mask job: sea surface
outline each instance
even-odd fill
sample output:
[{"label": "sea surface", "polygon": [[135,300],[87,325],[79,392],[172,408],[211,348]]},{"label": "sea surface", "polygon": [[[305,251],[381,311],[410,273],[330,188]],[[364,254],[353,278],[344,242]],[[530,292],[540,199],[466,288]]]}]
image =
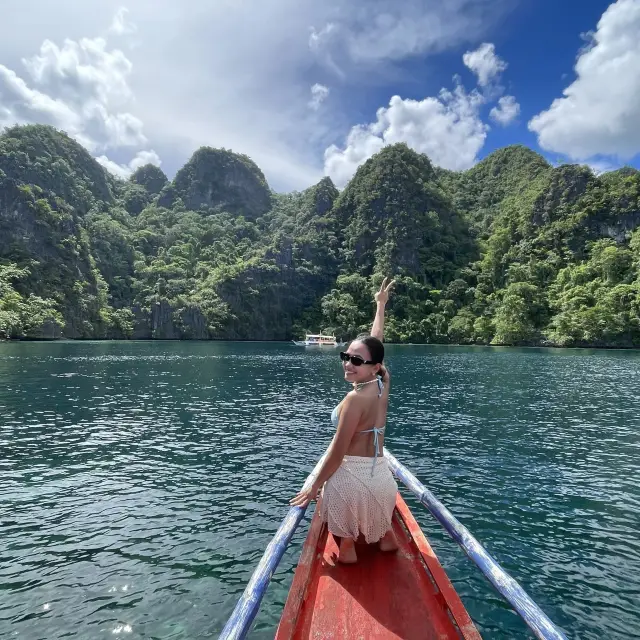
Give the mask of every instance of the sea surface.
[{"label": "sea surface", "polygon": [[[315,351],[280,343],[153,342],[0,343],[0,637],[28,639],[156,638],[184,640],[217,636],[298,488],[331,439],[330,411],[346,391],[336,350]],[[386,445],[449,507],[570,638],[602,639],[640,638],[640,352],[452,347],[389,346],[387,361],[393,376]],[[527,629],[432,517],[407,492],[403,493],[484,637],[492,639],[529,638]],[[307,517],[277,571],[249,637],[273,638],[308,525]]]}]

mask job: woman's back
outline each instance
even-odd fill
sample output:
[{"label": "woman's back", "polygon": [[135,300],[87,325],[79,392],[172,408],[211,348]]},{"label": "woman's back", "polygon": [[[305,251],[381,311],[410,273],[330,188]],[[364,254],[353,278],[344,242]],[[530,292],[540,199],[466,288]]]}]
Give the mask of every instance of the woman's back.
[{"label": "woman's back", "polygon": [[[364,457],[373,457],[377,455],[383,455],[384,437],[389,395],[388,384],[384,384],[378,379],[378,384],[367,385],[358,391],[354,390],[347,395],[356,395],[361,412],[361,416],[357,427],[347,449],[346,455]],[[331,421],[336,425],[340,410],[344,402],[344,399],[334,410]]]}]

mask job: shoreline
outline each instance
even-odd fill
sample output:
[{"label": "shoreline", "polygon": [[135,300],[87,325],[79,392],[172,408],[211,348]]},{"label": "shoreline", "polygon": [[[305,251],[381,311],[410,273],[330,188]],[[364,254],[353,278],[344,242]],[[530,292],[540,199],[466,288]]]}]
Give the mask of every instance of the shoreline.
[{"label": "shoreline", "polygon": [[[149,338],[127,339],[113,339],[93,338],[85,339],[63,338],[48,339],[38,338],[28,338],[12,339],[0,338],[0,344],[37,343],[49,343],[53,344],[68,343],[226,343],[230,344],[239,343],[253,343],[290,344],[299,348],[309,349],[292,344],[292,340],[239,339],[235,340],[219,339],[159,339]],[[534,349],[557,350],[583,350],[614,351],[640,351],[640,346],[592,345],[570,345],[542,344],[513,345],[505,344],[472,344],[450,343],[409,343],[385,341],[385,345],[397,347],[448,347],[460,348],[469,347],[487,349]],[[329,351],[329,348],[320,348],[320,350]]]}]

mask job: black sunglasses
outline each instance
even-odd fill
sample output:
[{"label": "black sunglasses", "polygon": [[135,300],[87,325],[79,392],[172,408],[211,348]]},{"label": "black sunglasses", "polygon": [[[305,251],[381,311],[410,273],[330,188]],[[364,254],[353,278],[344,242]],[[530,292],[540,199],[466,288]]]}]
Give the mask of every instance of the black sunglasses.
[{"label": "black sunglasses", "polygon": [[364,364],[377,364],[373,361],[365,360],[361,357],[357,355],[352,355],[345,352],[340,352],[340,358],[342,362],[350,361],[352,365],[358,367]]}]

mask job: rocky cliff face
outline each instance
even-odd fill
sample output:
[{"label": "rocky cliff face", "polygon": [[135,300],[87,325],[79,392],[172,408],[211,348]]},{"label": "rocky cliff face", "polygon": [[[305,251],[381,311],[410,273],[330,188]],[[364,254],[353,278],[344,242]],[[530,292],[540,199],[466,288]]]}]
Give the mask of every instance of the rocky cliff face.
[{"label": "rocky cliff face", "polygon": [[585,193],[596,186],[598,180],[588,167],[575,165],[565,165],[553,169],[550,174],[549,182],[545,189],[536,200],[533,207],[532,220],[534,225],[541,226],[563,218],[572,213],[572,208]]},{"label": "rocky cliff face", "polygon": [[428,157],[411,150],[404,144],[386,148],[359,168],[355,176],[337,200],[333,212],[337,226],[337,233],[342,240],[342,253],[351,269],[365,275],[375,272],[395,273],[428,281],[435,286],[448,281],[456,267],[455,262],[466,263],[473,254],[473,243],[466,223],[440,188]]},{"label": "rocky cliff face", "polygon": [[610,238],[621,244],[630,238],[633,231],[640,227],[640,210],[621,215],[615,221],[599,220],[591,221],[590,225],[593,235],[600,238]]},{"label": "rocky cliff face", "polygon": [[167,177],[159,167],[151,164],[148,164],[137,169],[130,177],[129,182],[143,187],[150,195],[154,196],[158,195],[169,181]]},{"label": "rocky cliff face", "polygon": [[[457,173],[434,169],[428,159],[403,145],[389,146],[365,163],[341,194],[328,177],[301,193],[272,195],[260,169],[246,156],[207,147],[198,150],[171,183],[157,166],[142,167],[126,182],[109,175],[78,143],[48,126],[17,127],[0,135],[0,335],[32,337],[190,339],[288,339],[307,330],[328,329],[347,337],[370,322],[371,288],[388,272],[398,278],[389,323],[390,336],[399,341],[449,341],[538,340],[549,334],[555,340],[585,344],[598,326],[597,345],[640,344],[633,333],[640,304],[640,171],[628,168],[596,177],[588,168],[570,165],[554,168],[532,150],[517,146],[496,151],[467,172]],[[588,298],[581,297],[584,274],[594,274]]]},{"label": "rocky cliff face", "polygon": [[171,187],[160,200],[161,206],[171,206],[179,197],[188,210],[210,209],[216,211],[223,211],[253,219],[265,214],[271,207],[270,191],[263,174],[257,166],[246,156],[225,150],[203,147],[194,153],[191,159],[176,175]]},{"label": "rocky cliff face", "polygon": [[[0,177],[0,263],[13,263],[29,268],[30,275],[15,286],[24,297],[32,294],[45,298],[58,297],[65,324],[62,335],[68,338],[91,338],[102,324],[97,304],[79,305],[79,297],[86,292],[94,301],[99,294],[99,275],[94,270],[87,240],[80,221],[74,210],[52,196],[47,196],[36,186],[18,185],[14,180]],[[61,332],[50,323],[37,331],[40,337],[59,336]]]},{"label": "rocky cliff face", "polygon": [[79,215],[83,215],[97,202],[113,203],[113,198],[108,177],[103,169],[84,148],[64,133],[39,124],[7,129],[0,137],[0,172],[17,184],[34,185],[40,188],[43,192],[64,200]]},{"label": "rocky cliff face", "polygon": [[173,340],[182,339],[205,340],[212,337],[208,329],[206,318],[198,308],[191,306],[180,308],[175,308],[166,300],[161,300],[152,305],[150,312],[150,318],[145,318],[144,328],[150,332],[143,337],[164,340]]}]

